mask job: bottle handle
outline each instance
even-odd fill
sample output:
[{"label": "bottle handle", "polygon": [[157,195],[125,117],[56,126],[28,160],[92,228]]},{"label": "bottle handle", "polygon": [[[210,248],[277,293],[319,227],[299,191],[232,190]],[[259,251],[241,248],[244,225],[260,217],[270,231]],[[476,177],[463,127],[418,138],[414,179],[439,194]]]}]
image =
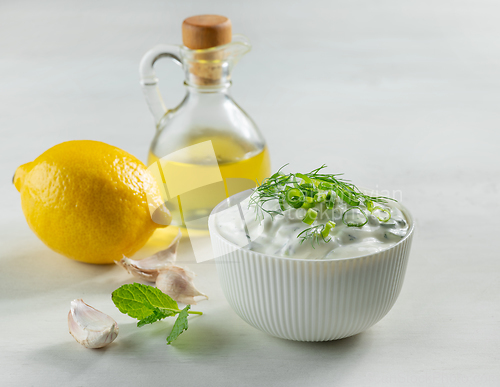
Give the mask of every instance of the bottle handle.
[{"label": "bottle handle", "polygon": [[180,51],[180,46],[172,45],[157,45],[148,51],[141,60],[139,68],[141,86],[148,106],[153,116],[157,130],[158,129],[161,121],[168,112],[162,99],[158,85],[158,80],[154,69],[154,65],[157,60],[165,57],[170,58],[177,64],[182,66]]}]

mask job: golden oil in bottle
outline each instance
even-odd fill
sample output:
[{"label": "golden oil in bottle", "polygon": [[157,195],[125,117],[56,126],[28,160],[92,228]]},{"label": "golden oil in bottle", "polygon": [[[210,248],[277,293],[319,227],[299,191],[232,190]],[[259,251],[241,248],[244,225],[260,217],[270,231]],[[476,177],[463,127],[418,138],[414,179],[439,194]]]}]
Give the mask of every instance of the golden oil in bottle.
[{"label": "golden oil in bottle", "polygon": [[[148,159],[149,166],[158,160],[161,167],[162,173],[169,175],[169,181],[181,181],[187,179],[192,179],[195,175],[197,180],[202,180],[210,176],[221,176],[223,180],[214,183],[205,185],[179,195],[169,197],[166,204],[172,215],[172,225],[198,230],[207,230],[207,218],[213,208],[225,198],[250,187],[254,187],[264,179],[270,175],[270,161],[268,151],[266,147],[259,151],[249,152],[233,138],[218,136],[219,137],[202,138],[198,137],[190,146],[210,139],[217,161],[218,165],[210,164],[205,165],[201,160],[196,160],[192,163],[174,161],[163,159],[150,152]],[[184,182],[188,184],[193,183],[198,184],[198,182]]]}]

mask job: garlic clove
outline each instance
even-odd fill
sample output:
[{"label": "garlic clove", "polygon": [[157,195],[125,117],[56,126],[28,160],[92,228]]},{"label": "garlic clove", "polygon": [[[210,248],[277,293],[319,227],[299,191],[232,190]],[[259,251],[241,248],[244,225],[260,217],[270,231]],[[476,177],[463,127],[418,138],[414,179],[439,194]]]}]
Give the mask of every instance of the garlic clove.
[{"label": "garlic clove", "polygon": [[201,296],[208,299],[208,296],[198,291],[193,284],[194,273],[181,267],[174,265],[172,265],[160,271],[156,280],[156,287],[176,301],[181,303],[195,305],[196,303],[194,297]]},{"label": "garlic clove", "polygon": [[171,265],[176,261],[177,251],[182,235],[180,228],[177,235],[167,248],[149,257],[139,260],[135,260],[125,257],[125,255],[121,261],[115,261],[116,264],[124,268],[131,274],[141,279],[151,282],[155,282],[158,275],[158,272],[166,267]]},{"label": "garlic clove", "polygon": [[115,320],[85,303],[82,299],[76,299],[71,302],[71,309],[68,315],[68,321],[69,331],[76,341],[88,348],[101,348],[111,343],[117,337],[119,330],[118,326]]}]

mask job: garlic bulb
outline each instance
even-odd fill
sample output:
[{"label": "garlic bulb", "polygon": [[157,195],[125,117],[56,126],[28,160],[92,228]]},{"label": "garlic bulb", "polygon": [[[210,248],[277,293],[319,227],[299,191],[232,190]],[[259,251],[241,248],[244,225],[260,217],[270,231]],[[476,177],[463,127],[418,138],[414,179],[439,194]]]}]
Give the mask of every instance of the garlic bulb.
[{"label": "garlic bulb", "polygon": [[141,279],[151,282],[155,282],[159,271],[173,264],[176,260],[177,250],[182,234],[180,230],[179,230],[177,235],[166,249],[162,250],[151,256],[140,260],[135,260],[125,257],[125,255],[121,261],[115,261],[116,264],[124,268],[131,274]]},{"label": "garlic bulb", "polygon": [[156,287],[176,301],[186,304],[190,304],[195,305],[196,303],[194,297],[198,296],[202,296],[208,299],[208,296],[198,291],[194,286],[192,281],[195,274],[188,270],[175,265],[171,265],[160,271],[156,280]]},{"label": "garlic bulb", "polygon": [[81,299],[76,299],[71,302],[71,309],[68,315],[68,321],[69,331],[76,341],[88,348],[101,348],[114,341],[118,334],[119,330],[116,321],[109,316],[88,305]]}]

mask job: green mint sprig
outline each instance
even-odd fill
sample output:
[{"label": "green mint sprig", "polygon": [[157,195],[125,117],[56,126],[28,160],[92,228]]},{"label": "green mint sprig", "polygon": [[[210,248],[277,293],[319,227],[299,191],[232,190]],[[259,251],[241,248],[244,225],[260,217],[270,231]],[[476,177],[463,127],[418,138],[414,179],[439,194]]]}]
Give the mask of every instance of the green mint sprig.
[{"label": "green mint sprig", "polygon": [[187,305],[183,310],[179,309],[177,302],[167,295],[158,289],[152,286],[136,283],[123,285],[112,293],[112,300],[117,308],[123,313],[139,320],[136,326],[141,327],[147,324],[151,324],[167,317],[178,315],[171,332],[167,338],[167,344],[171,344],[183,331],[188,329],[188,322],[187,318],[188,314],[202,314],[202,312],[194,311],[189,311],[191,305]]},{"label": "green mint sprig", "polygon": [[189,313],[190,305],[187,305],[179,314],[169,335],[167,338],[167,344],[171,344],[171,342],[175,340],[183,331],[188,329],[188,322],[187,317]]}]

